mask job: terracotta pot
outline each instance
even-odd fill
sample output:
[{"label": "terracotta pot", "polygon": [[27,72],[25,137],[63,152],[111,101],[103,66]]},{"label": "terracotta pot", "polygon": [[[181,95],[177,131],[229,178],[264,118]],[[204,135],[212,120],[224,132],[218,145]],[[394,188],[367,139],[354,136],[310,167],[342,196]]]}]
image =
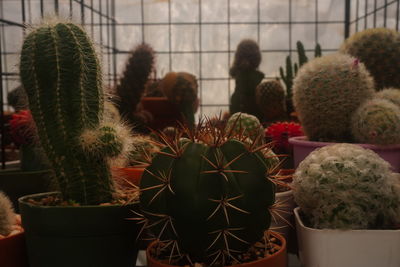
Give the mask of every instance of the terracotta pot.
[{"label": "terracotta pot", "polygon": [[[280,241],[282,245],[280,250],[275,253],[271,256],[255,261],[241,264],[237,265],[230,265],[233,267],[245,266],[246,267],[286,267],[287,265],[286,241],[283,236],[277,233],[272,232],[271,235],[275,237]],[[156,259],[150,255],[150,251],[157,243],[157,241],[153,241],[148,247],[146,251],[147,263],[147,267],[166,267],[175,266],[160,262]]]},{"label": "terracotta pot", "polygon": [[144,110],[148,111],[152,114],[154,119],[150,124],[149,127],[155,130],[161,130],[169,126],[173,126],[173,127],[177,126],[177,122],[184,122],[183,117],[177,106],[171,102],[165,97],[143,97],[141,100],[141,104]]},{"label": "terracotta pot", "polygon": [[0,266],[9,267],[28,267],[28,263],[27,256],[25,241],[25,235],[23,231],[21,233],[4,238],[0,238]]},{"label": "terracotta pot", "polygon": [[119,184],[124,187],[132,187],[131,183],[132,184],[139,186],[142,175],[145,169],[145,167],[137,166],[132,166],[134,167],[118,168],[114,168],[116,172],[118,172],[119,175],[118,180]]}]

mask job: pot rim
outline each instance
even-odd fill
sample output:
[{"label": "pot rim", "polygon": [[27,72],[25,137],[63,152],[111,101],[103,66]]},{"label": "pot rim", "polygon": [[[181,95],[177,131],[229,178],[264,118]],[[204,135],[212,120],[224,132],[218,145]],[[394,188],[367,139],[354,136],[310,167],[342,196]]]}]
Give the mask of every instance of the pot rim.
[{"label": "pot rim", "polygon": [[25,233],[25,231],[22,227],[22,230],[18,233],[11,235],[9,235],[3,238],[0,238],[0,242],[8,242],[6,241],[12,239],[16,238],[20,238],[19,237],[24,235]]}]

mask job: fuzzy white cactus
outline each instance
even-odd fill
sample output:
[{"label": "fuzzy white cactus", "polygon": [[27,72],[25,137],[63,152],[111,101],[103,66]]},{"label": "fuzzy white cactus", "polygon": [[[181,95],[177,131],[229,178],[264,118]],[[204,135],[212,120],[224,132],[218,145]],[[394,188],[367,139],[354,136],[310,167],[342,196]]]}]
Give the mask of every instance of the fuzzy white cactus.
[{"label": "fuzzy white cactus", "polygon": [[13,225],[15,225],[16,221],[16,217],[13,208],[12,204],[8,197],[2,192],[0,190],[0,235],[5,236],[9,235],[13,229]]}]

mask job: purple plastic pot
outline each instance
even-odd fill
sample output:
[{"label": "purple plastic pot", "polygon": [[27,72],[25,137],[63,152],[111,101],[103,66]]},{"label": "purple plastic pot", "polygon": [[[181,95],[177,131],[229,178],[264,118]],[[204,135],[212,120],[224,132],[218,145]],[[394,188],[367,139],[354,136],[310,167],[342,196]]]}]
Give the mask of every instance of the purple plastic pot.
[{"label": "purple plastic pot", "polygon": [[[294,137],[289,138],[289,143],[293,145],[294,163],[295,169],[302,160],[306,157],[314,150],[321,147],[334,144],[335,143],[325,142],[308,141],[306,136],[300,136]],[[385,160],[391,164],[393,170],[400,173],[400,144],[393,145],[381,146],[369,144],[355,144],[367,149],[370,149],[376,153]]]}]

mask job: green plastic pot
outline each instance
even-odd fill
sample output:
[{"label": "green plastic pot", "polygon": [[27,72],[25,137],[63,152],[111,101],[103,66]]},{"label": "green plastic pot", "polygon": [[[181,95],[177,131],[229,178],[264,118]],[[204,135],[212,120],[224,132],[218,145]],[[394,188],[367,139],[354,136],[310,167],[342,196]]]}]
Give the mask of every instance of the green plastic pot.
[{"label": "green plastic pot", "polygon": [[131,267],[135,266],[138,251],[135,245],[140,226],[134,221],[127,219],[135,216],[132,210],[138,209],[138,205],[123,205],[71,206],[39,206],[30,204],[29,199],[40,199],[47,196],[54,196],[60,194],[56,192],[30,195],[20,198],[19,202],[22,219],[22,224],[25,230],[29,261],[30,267],[114,267]]}]

